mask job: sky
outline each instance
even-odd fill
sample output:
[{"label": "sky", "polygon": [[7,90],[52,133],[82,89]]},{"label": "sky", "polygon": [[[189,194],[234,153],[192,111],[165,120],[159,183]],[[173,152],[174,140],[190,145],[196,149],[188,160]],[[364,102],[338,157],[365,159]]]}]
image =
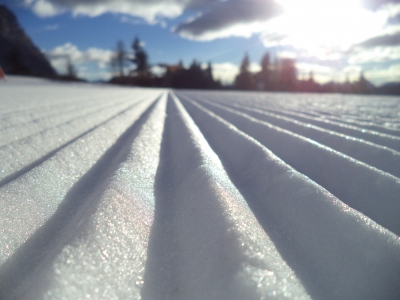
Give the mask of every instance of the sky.
[{"label": "sky", "polygon": [[362,70],[366,78],[376,85],[400,80],[400,0],[0,0],[16,14],[20,23],[32,40],[46,55],[59,73],[66,73],[66,57],[70,56],[79,76],[92,81],[109,79],[113,74],[110,63],[118,41],[123,41],[127,51],[131,52],[132,41],[136,36],[140,38],[149,57],[149,61],[156,73],[162,72],[158,63],[177,64],[180,60],[188,67],[194,59],[205,64],[212,61],[214,77],[229,85],[238,73],[238,67],[245,54],[249,55],[251,62],[251,71],[259,71],[262,56],[268,52],[274,58],[295,58],[299,79],[306,78],[312,70],[316,81],[323,83],[333,81],[357,80]]}]

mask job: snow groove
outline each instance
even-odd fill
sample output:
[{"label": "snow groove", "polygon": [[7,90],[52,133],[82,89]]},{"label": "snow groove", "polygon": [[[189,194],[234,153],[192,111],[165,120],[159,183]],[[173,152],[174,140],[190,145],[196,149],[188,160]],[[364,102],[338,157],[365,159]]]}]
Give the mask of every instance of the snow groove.
[{"label": "snow groove", "polygon": [[[154,202],[153,185],[157,164],[165,111],[166,96],[156,106],[152,105],[106,152],[90,170],[76,182],[66,195],[62,204],[42,228],[21,247],[8,264],[3,269],[3,282],[8,292],[16,282],[15,277],[24,278],[18,289],[14,289],[13,298],[22,299],[41,298],[50,292],[69,299],[82,299],[88,294],[94,294],[96,288],[101,298],[112,299],[117,295],[118,299],[130,297],[132,291],[124,291],[125,287],[135,281],[140,281],[143,276],[143,258],[147,243],[146,232],[148,236],[153,216]],[[84,282],[85,278],[92,278],[92,285],[82,285],[79,289],[71,290],[70,287]],[[113,272],[96,272],[99,263],[113,270]],[[121,238],[113,239],[117,231],[125,232]],[[106,286],[112,282],[115,289],[110,291]],[[123,219],[115,218],[116,210]],[[139,174],[135,174],[138,169],[143,171]],[[140,285],[136,285],[136,290],[140,289]],[[121,261],[114,265],[114,260]],[[87,267],[82,269],[82,264]],[[125,259],[129,255],[129,260]]]},{"label": "snow groove", "polygon": [[[232,107],[255,118],[269,123],[323,144],[345,154],[391,174],[400,178],[400,152],[357,138],[332,131],[313,125],[302,122],[283,116],[256,109],[248,108],[237,105]],[[207,100],[202,100],[208,102]]]},{"label": "snow groove", "polygon": [[[228,178],[219,160],[210,148],[202,135],[176,98],[168,103],[166,126],[163,139],[164,143],[156,185],[156,215],[153,233],[155,239],[150,242],[148,262],[144,279],[145,284],[143,296],[149,299],[188,299],[193,297],[197,299],[260,299],[263,295],[274,294],[279,298],[294,294],[300,299],[309,299],[304,289],[279,255],[270,239],[261,228],[250,211],[245,201]],[[215,276],[224,280],[215,280]]]},{"label": "snow groove", "polygon": [[[105,123],[133,109],[138,103],[121,106],[110,109],[105,109],[100,112],[87,114],[89,115],[76,118],[52,128],[42,130],[42,131],[12,143],[0,147],[0,163],[2,164],[0,178],[1,185],[6,181],[9,176],[15,177],[15,174],[24,173],[24,170],[28,170],[35,166],[45,159],[49,157],[54,153],[63,148],[75,140]],[[56,139],[51,137],[57,137]],[[93,116],[90,118],[86,117]]]},{"label": "snow groove", "polygon": [[[399,278],[400,270],[397,265],[389,268],[391,261],[398,261],[398,237],[387,231],[382,231],[380,226],[344,204],[323,188],[287,165],[266,148],[219,117],[195,104],[188,103],[187,106],[197,124],[206,136],[210,144],[220,157],[230,177],[245,198],[260,223],[271,238],[284,258],[300,278],[309,293],[317,299],[361,299],[370,297],[374,294],[386,298],[391,298],[399,292],[394,281],[392,290],[376,286],[372,283],[380,279],[382,272],[391,272],[394,278]],[[377,269],[376,263],[359,257],[360,253],[367,247],[380,262]],[[356,271],[359,280],[351,279]],[[252,161],[248,162],[248,157],[255,157]],[[332,276],[333,272],[341,276]],[[389,248],[386,241],[391,241]],[[345,284],[351,280],[351,285]],[[338,249],[339,244],[343,249]]]},{"label": "snow groove", "polygon": [[400,137],[398,137],[384,133],[379,132],[355,126],[343,124],[325,119],[324,121],[314,117],[306,116],[300,113],[284,112],[280,110],[269,110],[281,114],[290,118],[296,119],[303,122],[316,125],[326,129],[334,131],[347,135],[352,136],[370,141],[374,143],[389,147],[394,149],[400,151]]},{"label": "snow groove", "polygon": [[1,244],[6,246],[0,253],[0,265],[46,221],[55,211],[75,182],[89,170],[100,158],[107,149],[112,146],[122,133],[138,118],[151,102],[146,101],[139,107],[132,111],[128,111],[114,119],[109,120],[105,126],[94,130],[81,137],[20,177],[2,187],[0,191],[0,197],[3,209],[0,213],[0,225],[2,232],[0,239]]},{"label": "snow groove", "polygon": [[3,138],[0,142],[0,147],[13,141],[19,140],[50,128],[59,126],[65,123],[69,123],[75,119],[82,118],[87,118],[91,114],[97,114],[104,110],[109,110],[116,106],[120,106],[120,102],[124,105],[126,101],[117,101],[113,103],[103,103],[99,105],[93,105],[93,103],[89,103],[85,105],[85,103],[79,104],[72,108],[72,110],[64,110],[56,114],[35,119],[25,123],[1,129],[0,132]]},{"label": "snow groove", "polygon": [[224,108],[216,104],[207,104],[211,109],[240,129],[256,139],[293,167],[324,187],[348,205],[362,212],[380,224],[400,235],[400,219],[396,217],[400,207],[399,197],[400,193],[400,179],[390,175],[316,142],[270,124],[266,122],[262,122],[247,115],[228,108]]},{"label": "snow groove", "polygon": [[228,92],[177,91],[69,84],[11,76],[1,87],[0,106],[0,299],[7,299],[282,299],[396,299],[400,293],[400,137],[400,98],[386,97]]}]

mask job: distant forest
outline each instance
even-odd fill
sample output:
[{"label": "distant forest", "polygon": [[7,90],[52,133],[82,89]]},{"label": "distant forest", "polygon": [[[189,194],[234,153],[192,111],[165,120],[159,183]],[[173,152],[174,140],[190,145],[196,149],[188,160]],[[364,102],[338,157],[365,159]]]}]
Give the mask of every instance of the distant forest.
[{"label": "distant forest", "polygon": [[255,73],[250,71],[250,60],[247,54],[243,58],[239,71],[232,85],[224,86],[217,80],[213,79],[212,63],[208,62],[207,67],[202,67],[201,63],[194,60],[188,68],[184,67],[182,61],[175,65],[160,63],[156,65],[164,70],[164,74],[160,75],[152,74],[148,56],[139,38],[135,38],[132,45],[130,54],[125,48],[123,43],[119,41],[112,59],[110,63],[114,76],[109,82],[115,84],[151,87],[163,87],[189,89],[224,89],[247,90],[292,92],[331,93],[374,94],[400,94],[400,83],[391,83],[378,88],[371,84],[364,76],[362,71],[357,81],[353,82],[347,81],[343,83],[333,82],[322,84],[315,82],[313,72],[310,72],[307,80],[299,80],[297,76],[296,61],[290,58],[276,58],[272,60],[270,54],[266,52],[261,61],[261,71]]},{"label": "distant forest", "polygon": [[[112,71],[115,75],[110,81],[110,83],[150,87],[166,87],[175,88],[198,89],[219,89],[223,88],[220,82],[213,79],[211,62],[204,69],[199,62],[193,61],[189,68],[184,68],[182,61],[175,65],[164,64],[162,63],[156,64],[160,69],[164,69],[164,75],[156,75],[151,72],[151,67],[148,62],[148,56],[139,38],[135,38],[132,44],[132,53],[128,53],[120,40],[117,44],[117,47],[111,62],[111,67]],[[132,64],[135,67],[132,69]]]}]

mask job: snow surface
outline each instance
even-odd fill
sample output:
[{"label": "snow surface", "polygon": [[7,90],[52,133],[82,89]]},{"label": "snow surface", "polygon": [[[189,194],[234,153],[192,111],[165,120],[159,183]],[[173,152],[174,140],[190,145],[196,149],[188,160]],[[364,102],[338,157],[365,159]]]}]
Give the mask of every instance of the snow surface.
[{"label": "snow surface", "polygon": [[227,92],[178,91],[61,83],[37,79],[11,76],[0,85],[0,299],[302,299],[399,299],[400,293],[400,98],[393,97]]}]

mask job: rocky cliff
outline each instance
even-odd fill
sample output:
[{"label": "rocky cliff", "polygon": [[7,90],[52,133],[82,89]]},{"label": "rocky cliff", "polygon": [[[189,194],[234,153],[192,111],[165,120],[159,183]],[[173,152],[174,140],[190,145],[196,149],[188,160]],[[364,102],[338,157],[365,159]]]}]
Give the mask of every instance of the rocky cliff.
[{"label": "rocky cliff", "polygon": [[0,5],[0,65],[7,74],[12,74],[27,75],[45,77],[56,77],[57,75],[46,58],[33,43],[20,26],[16,17],[8,8],[3,5]]}]

